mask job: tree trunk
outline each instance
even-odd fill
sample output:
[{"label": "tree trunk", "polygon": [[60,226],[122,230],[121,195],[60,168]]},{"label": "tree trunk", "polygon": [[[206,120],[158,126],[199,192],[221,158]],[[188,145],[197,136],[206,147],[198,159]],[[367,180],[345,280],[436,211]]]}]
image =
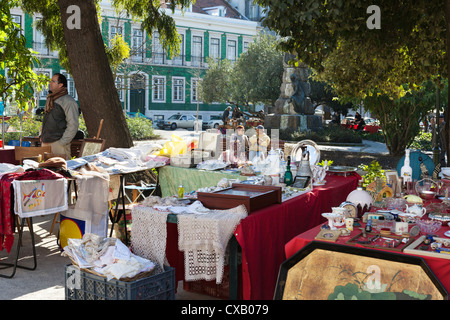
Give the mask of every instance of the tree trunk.
[{"label": "tree trunk", "polygon": [[[107,58],[99,24],[95,5],[93,0],[58,0],[72,77],[74,78],[80,105],[90,138],[96,135],[101,119],[104,119],[100,137],[106,139],[106,147],[118,147],[127,148],[133,145],[132,139],[129,131],[118,95],[110,66]],[[80,9],[79,15],[71,9],[67,14],[67,8],[74,5]],[[79,29],[73,27],[71,23],[79,17],[80,22]]]}]

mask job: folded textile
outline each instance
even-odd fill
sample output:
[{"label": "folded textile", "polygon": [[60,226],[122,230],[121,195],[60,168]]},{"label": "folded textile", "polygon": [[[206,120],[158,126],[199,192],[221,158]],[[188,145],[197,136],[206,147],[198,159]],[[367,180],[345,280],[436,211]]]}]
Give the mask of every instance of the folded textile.
[{"label": "folded textile", "polygon": [[0,163],[0,173],[20,172],[22,172],[24,171],[22,167],[22,166],[10,164],[8,163]]},{"label": "folded textile", "polygon": [[92,234],[85,234],[82,239],[69,239],[68,244],[64,249],[63,255],[68,256],[81,268],[91,268],[98,273],[102,274],[107,277],[107,280],[114,278],[119,280],[125,277],[131,278],[140,273],[151,271],[155,268],[155,264],[149,260],[138,256],[131,252],[119,239],[113,238],[105,238]]},{"label": "folded textile", "polygon": [[189,214],[205,214],[211,212],[211,209],[205,208],[201,202],[197,200],[198,201],[196,201],[190,205],[186,206],[170,206],[165,209],[169,210],[171,213],[180,214],[184,213]]},{"label": "folded textile", "polygon": [[106,156],[116,159],[120,161],[131,160],[139,159],[142,154],[142,151],[138,149],[134,148],[117,148],[111,147],[106,150]]},{"label": "folded textile", "polygon": [[69,160],[66,162],[67,168],[67,169],[72,170],[74,170],[87,164],[89,162],[85,159],[81,158],[77,158],[75,159]]}]

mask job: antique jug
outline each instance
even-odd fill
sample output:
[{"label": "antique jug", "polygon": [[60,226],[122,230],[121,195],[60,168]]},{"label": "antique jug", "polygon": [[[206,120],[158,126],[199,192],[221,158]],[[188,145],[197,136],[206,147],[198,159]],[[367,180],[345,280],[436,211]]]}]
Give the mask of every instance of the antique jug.
[{"label": "antique jug", "polygon": [[303,147],[302,148],[303,152],[302,153],[302,157],[299,164],[297,175],[300,176],[307,176],[312,177],[312,173],[309,158],[309,151],[306,150],[306,146],[305,146]]},{"label": "antique jug", "polygon": [[266,160],[266,165],[264,169],[264,174],[269,175],[275,174],[279,174],[280,172],[280,158],[278,152],[272,149],[268,153]]}]

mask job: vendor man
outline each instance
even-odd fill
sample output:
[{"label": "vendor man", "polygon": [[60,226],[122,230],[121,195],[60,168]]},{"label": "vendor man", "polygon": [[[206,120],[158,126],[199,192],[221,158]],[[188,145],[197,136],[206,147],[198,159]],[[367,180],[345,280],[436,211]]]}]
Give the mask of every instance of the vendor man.
[{"label": "vendor man", "polygon": [[260,156],[262,154],[266,157],[267,149],[270,143],[270,139],[268,135],[264,132],[264,128],[261,124],[256,127],[256,134],[252,136],[249,140],[249,160],[252,161],[256,156]]},{"label": "vendor man", "polygon": [[67,80],[65,76],[59,73],[55,73],[52,78],[49,85],[49,93],[47,97],[43,119],[40,138],[43,146],[51,146],[51,153],[65,155],[65,159],[68,160],[71,158],[71,142],[78,130],[79,124],[79,116],[78,105],[72,96],[68,95],[67,84]]}]

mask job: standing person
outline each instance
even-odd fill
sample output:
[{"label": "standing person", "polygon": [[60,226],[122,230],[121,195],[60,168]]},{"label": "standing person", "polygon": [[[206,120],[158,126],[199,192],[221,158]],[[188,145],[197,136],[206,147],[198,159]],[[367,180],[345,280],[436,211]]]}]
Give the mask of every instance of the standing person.
[{"label": "standing person", "polygon": [[231,144],[232,152],[237,163],[237,164],[244,163],[246,160],[246,153],[248,150],[249,146],[249,142],[248,138],[244,133],[245,129],[243,125],[239,125],[236,127],[236,131],[231,137]]},{"label": "standing person", "polygon": [[68,94],[67,85],[67,80],[65,76],[59,73],[55,73],[52,78],[49,85],[49,93],[47,97],[42,124],[42,128],[40,138],[43,146],[51,146],[52,153],[65,155],[66,160],[71,159],[71,142],[78,130],[79,124],[79,107],[73,97]]},{"label": "standing person", "polygon": [[354,121],[354,122],[357,126],[362,119],[361,114],[360,116],[359,112],[356,112]]},{"label": "standing person", "polygon": [[227,125],[229,120],[229,116],[231,108],[229,105],[224,111],[222,116],[222,120],[224,125]]},{"label": "standing person", "polygon": [[335,111],[331,117],[331,123],[334,124],[339,124],[339,116],[337,112]]},{"label": "standing person", "polygon": [[256,127],[256,134],[252,136],[249,140],[250,147],[249,148],[249,160],[252,161],[254,157],[258,156],[262,154],[266,155],[267,149],[270,143],[270,139],[268,135],[264,132],[264,128],[261,124]]}]

